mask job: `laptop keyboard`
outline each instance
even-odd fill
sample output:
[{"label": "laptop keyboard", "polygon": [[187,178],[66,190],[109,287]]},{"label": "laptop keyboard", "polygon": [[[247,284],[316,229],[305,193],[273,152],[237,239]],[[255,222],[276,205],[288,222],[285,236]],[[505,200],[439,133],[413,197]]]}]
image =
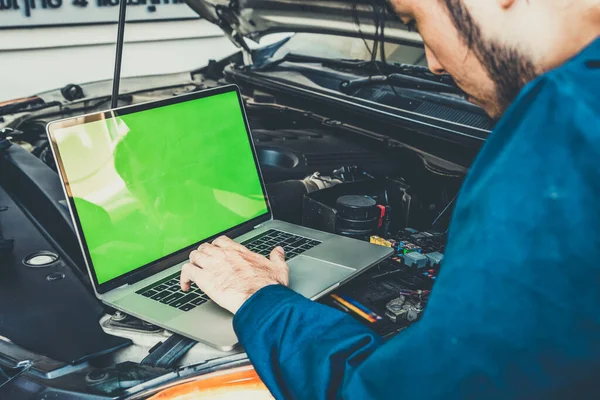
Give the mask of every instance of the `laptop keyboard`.
[{"label": "laptop keyboard", "polygon": [[292,259],[298,255],[305,252],[322,243],[322,242],[276,230],[268,230],[262,234],[242,243],[245,246],[250,250],[266,257],[269,257],[271,251],[277,246],[281,246],[285,249],[286,260]]},{"label": "laptop keyboard", "polygon": [[[189,291],[184,293],[180,288],[180,271],[166,278],[164,278],[136,292],[136,293],[177,309],[184,311],[189,311],[198,306],[210,300],[208,296],[196,286],[193,282]],[[291,259],[300,254],[305,252],[322,243],[322,242],[283,232],[276,230],[269,230],[241,244],[245,246],[250,250],[268,258],[273,248],[280,246],[284,248],[287,260]]]},{"label": "laptop keyboard", "polygon": [[177,273],[156,282],[136,292],[137,293],[154,300],[182,311],[188,311],[208,301],[208,296],[197,287],[193,282],[189,291],[183,292],[180,288],[180,272]]}]

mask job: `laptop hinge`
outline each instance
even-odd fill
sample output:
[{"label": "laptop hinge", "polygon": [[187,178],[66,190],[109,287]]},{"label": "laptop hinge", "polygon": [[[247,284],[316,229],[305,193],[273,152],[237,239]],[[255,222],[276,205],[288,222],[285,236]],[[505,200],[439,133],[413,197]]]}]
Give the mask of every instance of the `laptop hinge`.
[{"label": "laptop hinge", "polygon": [[120,290],[130,285],[128,284],[130,283],[126,283],[110,291],[114,291],[112,292]]},{"label": "laptop hinge", "polygon": [[272,222],[274,219],[273,215],[271,213],[269,220],[259,224],[254,227],[253,229],[256,229],[263,226],[269,222]]}]

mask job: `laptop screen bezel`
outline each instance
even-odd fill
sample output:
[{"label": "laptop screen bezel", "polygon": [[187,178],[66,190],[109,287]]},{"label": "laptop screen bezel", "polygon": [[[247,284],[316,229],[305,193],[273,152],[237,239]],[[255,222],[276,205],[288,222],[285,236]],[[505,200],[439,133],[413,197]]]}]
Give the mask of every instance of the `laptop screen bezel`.
[{"label": "laptop screen bezel", "polygon": [[[180,263],[187,259],[191,251],[203,243],[212,241],[223,234],[234,238],[252,230],[257,226],[272,219],[272,213],[250,128],[244,105],[239,89],[235,84],[177,96],[161,100],[142,103],[65,119],[51,122],[47,125],[47,132],[58,170],[69,206],[69,208],[81,249],[84,255],[86,265],[95,289],[98,294],[104,294],[126,284],[132,284],[162,271]],[[201,240],[152,262],[138,267],[131,271],[101,284],[98,281],[91,256],[88,248],[67,177],[56,141],[55,134],[57,130],[76,126],[98,120],[107,119],[200,99],[232,92],[236,92],[252,154],[260,182],[261,188],[267,209],[266,213],[205,239]],[[81,122],[82,117],[86,120]]]}]

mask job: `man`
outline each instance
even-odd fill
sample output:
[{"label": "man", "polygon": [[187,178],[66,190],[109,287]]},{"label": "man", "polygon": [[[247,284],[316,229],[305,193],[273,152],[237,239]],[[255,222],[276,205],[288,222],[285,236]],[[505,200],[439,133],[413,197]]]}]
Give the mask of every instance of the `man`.
[{"label": "man", "polygon": [[502,118],[473,165],[461,191],[453,217],[444,265],[422,320],[386,343],[372,332],[339,311],[311,302],[286,288],[288,273],[281,248],[273,251],[270,260],[250,252],[225,237],[204,245],[190,255],[190,263],[184,267],[181,280],[184,290],[193,279],[211,298],[235,314],[233,326],[262,379],[277,398],[329,399],[406,398],[501,398],[598,397],[600,382],[600,103],[600,0],[391,0],[393,7],[406,24],[415,24],[424,39],[429,68],[436,73],[450,73],[462,89],[492,116]]}]

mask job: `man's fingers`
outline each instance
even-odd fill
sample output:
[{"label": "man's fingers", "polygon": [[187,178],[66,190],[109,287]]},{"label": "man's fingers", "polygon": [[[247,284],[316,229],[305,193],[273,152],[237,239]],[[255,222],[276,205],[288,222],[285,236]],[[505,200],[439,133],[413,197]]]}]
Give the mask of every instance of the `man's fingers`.
[{"label": "man's fingers", "polygon": [[285,252],[283,248],[284,247],[278,246],[271,251],[270,256],[270,260],[275,263],[278,264],[285,263]]},{"label": "man's fingers", "polygon": [[285,252],[282,247],[278,246],[271,251],[270,258],[271,262],[279,269],[276,273],[277,278],[276,279],[279,283],[288,286],[289,284],[289,268],[285,260]]},{"label": "man's fingers", "polygon": [[197,250],[199,253],[203,253],[210,256],[218,256],[222,255],[223,251],[219,248],[209,243],[204,243],[199,246]]},{"label": "man's fingers", "polygon": [[190,263],[202,269],[210,269],[214,266],[216,261],[220,260],[223,261],[224,259],[222,252],[222,250],[216,249],[203,249],[201,250],[195,250],[190,253],[189,259]]},{"label": "man's fingers", "polygon": [[234,249],[239,251],[242,250],[247,249],[242,245],[225,236],[221,236],[214,240],[212,244],[215,246],[225,249]]},{"label": "man's fingers", "polygon": [[206,242],[201,244],[200,244],[198,248],[196,249],[200,251],[205,248],[208,247],[212,246],[212,244]]},{"label": "man's fingers", "polygon": [[190,263],[186,263],[182,268],[180,279],[180,285],[182,290],[185,291],[189,290],[191,283],[199,279],[199,275],[202,271],[199,267],[195,265]]},{"label": "man's fingers", "polygon": [[189,259],[190,263],[195,264],[197,267],[201,267],[202,261],[206,256],[199,250],[195,250],[190,253]]}]

